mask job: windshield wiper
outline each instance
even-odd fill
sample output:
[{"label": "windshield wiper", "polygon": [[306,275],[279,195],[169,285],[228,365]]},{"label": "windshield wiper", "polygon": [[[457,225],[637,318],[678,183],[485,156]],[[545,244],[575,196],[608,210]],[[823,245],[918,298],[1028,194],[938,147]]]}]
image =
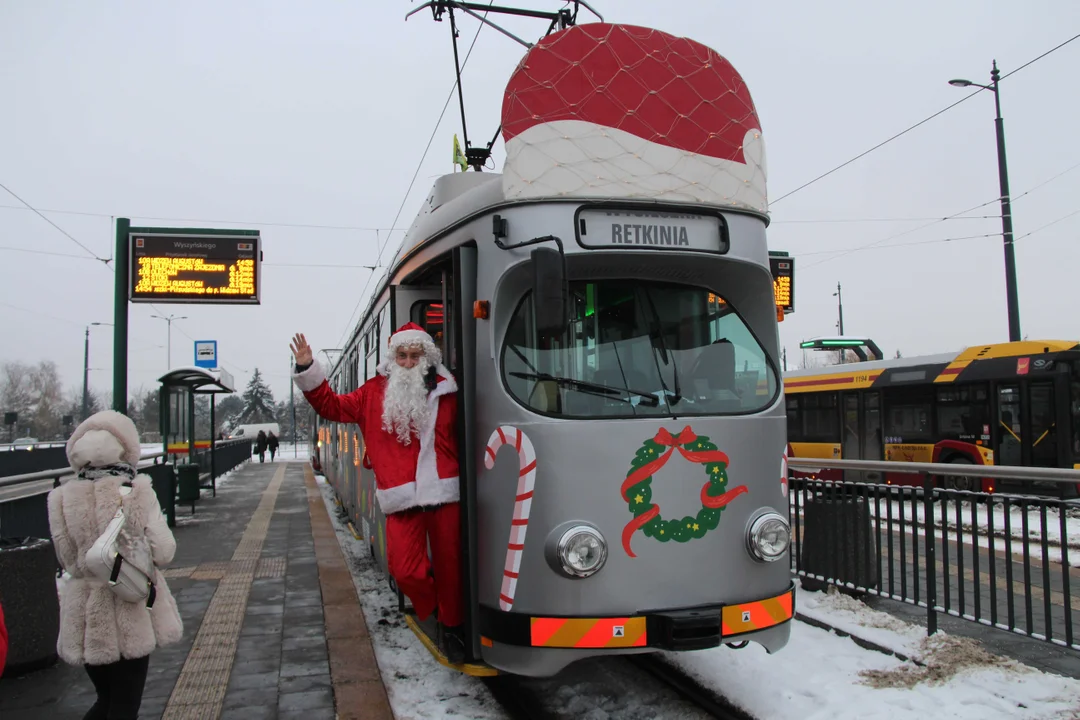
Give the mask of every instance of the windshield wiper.
[{"label": "windshield wiper", "polygon": [[[650,329],[650,338],[653,342],[653,349],[660,352],[665,365],[671,365],[673,374],[674,394],[668,391],[659,368],[657,367],[658,374],[665,393],[668,406],[676,404],[682,399],[677,367],[669,358],[669,353],[663,333],[659,314],[647,287],[641,287],[651,310]],[[659,349],[654,342],[659,339]]]},{"label": "windshield wiper", "polygon": [[[510,372],[511,376],[522,379],[538,381],[551,381],[560,386],[567,387],[580,391],[595,394],[602,394],[606,396],[621,394],[629,394],[641,397],[640,403],[656,408],[659,404],[659,400],[654,394],[629,388],[621,388],[606,385],[538,372],[534,373]],[[622,398],[611,398],[623,401],[627,401]]]}]

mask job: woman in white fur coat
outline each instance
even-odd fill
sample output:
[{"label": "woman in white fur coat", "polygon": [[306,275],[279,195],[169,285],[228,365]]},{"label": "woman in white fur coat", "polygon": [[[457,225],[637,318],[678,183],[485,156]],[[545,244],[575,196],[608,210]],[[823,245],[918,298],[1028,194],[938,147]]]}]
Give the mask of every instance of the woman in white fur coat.
[{"label": "woman in white fur coat", "polygon": [[[67,458],[78,476],[49,493],[48,508],[51,532],[57,556],[68,577],[61,582],[58,654],[67,664],[84,664],[99,697],[85,718],[137,718],[151,652],[156,648],[179,640],[184,632],[180,615],[160,568],[172,561],[176,546],[148,476],[135,474],[142,451],[134,423],[120,412],[103,411],[82,422],[67,442]],[[123,601],[86,569],[85,556],[113,517],[122,498],[126,526],[121,541],[130,554],[153,559],[156,592],[153,607]],[[131,482],[131,493],[121,497],[120,485]]]}]

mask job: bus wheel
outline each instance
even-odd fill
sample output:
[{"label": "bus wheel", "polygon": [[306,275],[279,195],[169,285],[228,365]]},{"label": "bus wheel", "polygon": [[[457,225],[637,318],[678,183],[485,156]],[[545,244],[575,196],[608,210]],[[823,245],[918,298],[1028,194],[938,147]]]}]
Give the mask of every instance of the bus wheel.
[{"label": "bus wheel", "polygon": [[[975,478],[969,476],[949,475],[945,475],[942,483],[946,489],[954,490],[971,491],[975,489]],[[967,465],[974,465],[970,460],[962,456],[958,456],[951,459],[948,464]]]}]

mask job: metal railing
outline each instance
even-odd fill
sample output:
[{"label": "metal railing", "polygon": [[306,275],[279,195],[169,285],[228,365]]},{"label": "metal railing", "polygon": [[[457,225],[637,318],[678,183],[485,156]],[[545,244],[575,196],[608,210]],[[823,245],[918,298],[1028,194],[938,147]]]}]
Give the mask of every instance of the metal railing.
[{"label": "metal railing", "polygon": [[1070,568],[1070,530],[1080,543],[1080,504],[1059,499],[1029,495],[952,490],[938,487],[940,479],[951,475],[1028,482],[1080,483],[1080,471],[1046,468],[1027,468],[921,463],[789,458],[790,470],[805,473],[828,469],[844,471],[849,478],[865,473],[919,475],[920,485],[900,485],[854,480],[839,481],[790,476],[789,502],[792,522],[792,568],[806,586],[832,584],[926,608],[928,635],[936,632],[939,612],[1076,649],[1073,611],[1080,608],[1080,571]]}]

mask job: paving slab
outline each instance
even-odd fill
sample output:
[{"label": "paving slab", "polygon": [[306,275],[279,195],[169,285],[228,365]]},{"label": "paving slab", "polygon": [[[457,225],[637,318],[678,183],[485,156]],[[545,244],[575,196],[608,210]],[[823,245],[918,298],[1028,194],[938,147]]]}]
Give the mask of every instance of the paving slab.
[{"label": "paving slab", "polygon": [[[248,463],[220,484],[216,498],[205,490],[192,515],[188,507],[178,509],[177,554],[166,575],[185,625],[182,641],[152,654],[140,718],[183,720],[187,718],[366,718],[393,720],[357,598],[327,512],[309,466],[299,463]],[[84,669],[61,664],[18,678],[0,678],[0,719],[13,720],[48,717],[60,720],[82,718],[96,696]]]}]

